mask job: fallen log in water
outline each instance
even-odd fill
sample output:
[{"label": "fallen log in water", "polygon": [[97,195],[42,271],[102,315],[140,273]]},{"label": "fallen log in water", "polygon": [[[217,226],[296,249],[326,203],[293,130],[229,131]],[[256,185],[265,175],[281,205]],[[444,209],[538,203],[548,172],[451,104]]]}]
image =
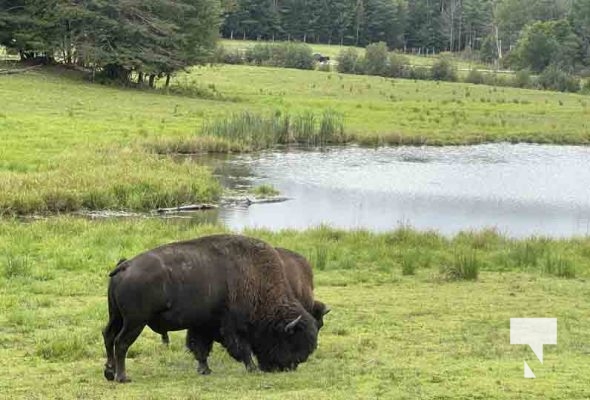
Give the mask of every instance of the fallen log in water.
[{"label": "fallen log in water", "polygon": [[221,205],[238,205],[247,207],[253,204],[278,203],[287,201],[292,199],[291,198],[279,196],[272,196],[274,197],[262,198],[238,197],[224,197],[221,201]]},{"label": "fallen log in water", "polygon": [[194,205],[189,205],[167,208],[159,208],[155,211],[160,214],[177,212],[194,211],[207,210],[219,208],[217,205],[209,204],[192,204]]}]

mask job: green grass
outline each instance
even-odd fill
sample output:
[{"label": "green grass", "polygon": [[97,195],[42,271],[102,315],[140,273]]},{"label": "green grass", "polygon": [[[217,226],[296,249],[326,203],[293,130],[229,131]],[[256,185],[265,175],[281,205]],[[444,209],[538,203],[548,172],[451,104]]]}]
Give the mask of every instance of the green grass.
[{"label": "green grass", "polygon": [[269,184],[262,184],[251,189],[251,194],[258,198],[267,198],[279,195],[280,193],[275,187]]},{"label": "green grass", "polygon": [[423,143],[435,145],[464,144],[497,141],[582,144],[590,143],[590,129],[586,121],[590,115],[589,98],[582,95],[468,84],[394,79],[260,67],[223,65],[210,68],[197,68],[189,73],[193,80],[211,82],[221,93],[229,93],[243,99],[242,105],[248,104],[249,109],[262,112],[270,108],[297,114],[307,111],[319,112],[329,108],[344,116],[345,132],[359,142],[369,144],[416,144]]},{"label": "green grass", "polygon": [[[182,87],[182,91],[150,91],[101,86],[82,81],[75,72],[51,69],[0,77],[0,143],[0,214],[27,214],[104,208],[142,210],[202,201],[212,202],[220,195],[220,188],[208,170],[191,163],[184,164],[151,153],[248,150],[253,148],[230,134],[218,134],[220,125],[244,127],[243,121],[233,125],[234,116],[290,116],[289,139],[315,145],[327,142],[351,140],[368,145],[393,144],[465,144],[495,141],[590,144],[589,98],[579,95],[476,85],[388,79],[377,77],[340,75],[336,73],[244,66],[213,66],[193,69],[174,78],[173,84]],[[252,142],[257,142],[263,132],[253,124],[246,130]]]},{"label": "green grass", "polygon": [[[521,243],[488,233],[467,233],[448,239],[433,233],[419,233],[406,228],[387,233],[347,232],[322,227],[301,232],[248,231],[274,244],[316,256],[310,257],[315,269],[316,296],[333,307],[320,334],[319,349],[296,372],[280,374],[248,374],[216,344],[210,362],[214,374],[207,377],[197,375],[192,356],[183,349],[183,332],[171,333],[171,348],[162,347],[156,334],[146,329],[131,349],[127,369],[134,382],[124,386],[108,382],[102,376],[104,353],[100,331],[106,322],[106,289],[108,273],[120,257],[129,257],[163,243],[223,231],[218,227],[155,219],[99,221],[63,217],[24,223],[7,219],[0,221],[0,254],[10,254],[0,260],[0,357],[7,366],[0,376],[0,389],[6,398],[287,398],[346,399],[352,398],[476,398],[495,399],[546,398],[565,399],[587,397],[587,355],[590,350],[590,324],[587,280],[590,276],[590,239],[550,240],[538,242],[544,254],[557,254],[575,265],[578,279],[567,279],[545,274],[542,268],[523,272],[517,267],[507,271],[500,260],[512,258],[512,249]],[[509,319],[528,316],[557,317],[559,333],[557,346],[545,346],[544,364],[540,364],[526,346],[510,346]],[[478,281],[440,281],[438,267],[454,260],[457,247],[476,253],[480,267]],[[430,263],[419,263],[414,275],[403,276],[401,266],[405,258],[418,257],[417,249],[428,256]],[[523,360],[527,361],[539,379],[523,380]]]}]

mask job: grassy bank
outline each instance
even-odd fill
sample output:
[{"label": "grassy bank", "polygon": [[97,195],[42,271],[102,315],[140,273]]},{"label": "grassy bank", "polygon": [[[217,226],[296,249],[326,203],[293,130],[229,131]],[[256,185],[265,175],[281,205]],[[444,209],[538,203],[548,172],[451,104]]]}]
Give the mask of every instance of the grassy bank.
[{"label": "grassy bank", "polygon": [[[193,151],[240,151],[260,148],[261,127],[271,124],[274,128],[261,147],[283,142],[281,135],[305,143],[341,142],[350,140],[369,145],[392,144],[465,144],[495,141],[590,144],[590,130],[587,122],[590,111],[589,98],[577,95],[474,85],[386,79],[378,77],[340,75],[335,73],[241,66],[214,66],[194,69],[175,78],[170,93],[109,87],[85,83],[76,72],[52,69],[0,77],[0,181],[4,190],[0,195],[0,214],[61,211],[100,207],[141,210],[187,202],[212,201],[219,195],[219,187],[208,171],[193,164],[180,165],[171,159],[148,154],[154,149],[160,152]],[[269,114],[283,124],[265,121]],[[283,130],[287,116],[290,122],[287,130]]]},{"label": "grassy bank", "polygon": [[24,75],[0,77],[0,188],[0,215],[111,208],[116,209],[149,210],[158,204],[171,206],[195,202],[215,200],[220,194],[221,188],[207,169],[191,163],[184,164],[148,153],[136,142],[161,136],[170,137],[197,131],[205,118],[230,109],[224,102],[169,96],[129,89],[113,88],[88,83],[80,80],[78,75],[65,71],[46,71]]},{"label": "grassy bank", "polygon": [[[224,230],[213,226],[192,225],[182,221],[130,220],[95,222],[68,217],[24,224],[8,220],[0,221],[0,357],[8,367],[0,377],[0,391],[8,398],[290,398],[345,399],[354,398],[583,398],[587,395],[586,362],[590,332],[587,280],[590,273],[590,243],[588,239],[560,241],[533,239],[512,242],[491,232],[466,233],[449,240],[432,233],[419,233],[405,229],[383,234],[337,231],[325,228],[275,233],[256,231],[250,233],[307,255],[315,265],[316,295],[334,308],[320,334],[319,350],[293,374],[248,374],[216,344],[211,360],[213,376],[197,376],[191,356],[183,350],[183,333],[173,333],[171,349],[160,346],[158,336],[147,329],[132,348],[128,369],[134,382],[126,386],[109,383],[101,376],[104,359],[100,330],[106,321],[106,277],[118,259],[167,242]],[[526,346],[509,345],[509,318],[528,316],[558,317],[558,346],[545,346],[544,364],[540,364]],[[474,254],[479,275],[476,281],[452,280],[445,272],[459,260],[458,254]],[[548,259],[560,259],[575,266],[577,279],[560,278],[545,268]],[[539,379],[523,380],[523,360],[527,361]],[[416,264],[410,275],[407,263]]]}]

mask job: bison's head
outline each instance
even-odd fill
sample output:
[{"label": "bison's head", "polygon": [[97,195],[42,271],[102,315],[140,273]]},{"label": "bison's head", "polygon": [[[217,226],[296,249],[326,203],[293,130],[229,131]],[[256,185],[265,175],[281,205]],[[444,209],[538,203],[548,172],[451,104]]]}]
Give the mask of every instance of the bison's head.
[{"label": "bison's head", "polygon": [[309,356],[317,347],[318,323],[314,317],[301,308],[298,315],[293,315],[292,317],[262,324],[257,330],[256,336],[253,342],[253,352],[256,356],[261,370],[267,372],[285,371],[297,369],[298,364],[306,361]]}]

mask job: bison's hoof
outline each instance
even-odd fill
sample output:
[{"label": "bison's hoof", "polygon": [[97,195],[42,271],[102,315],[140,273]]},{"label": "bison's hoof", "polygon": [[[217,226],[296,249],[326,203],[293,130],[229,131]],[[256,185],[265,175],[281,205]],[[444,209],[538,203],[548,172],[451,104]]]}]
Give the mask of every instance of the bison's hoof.
[{"label": "bison's hoof", "polygon": [[115,378],[116,382],[121,383],[129,383],[132,381],[127,376],[123,375],[124,376],[116,376]]},{"label": "bison's hoof", "polygon": [[212,373],[211,369],[208,367],[199,367],[197,370],[198,373],[202,375],[208,375]]},{"label": "bison's hoof", "polygon": [[109,381],[113,381],[115,378],[115,373],[114,369],[110,368],[106,367],[108,368],[105,368],[104,373],[105,378]]}]

